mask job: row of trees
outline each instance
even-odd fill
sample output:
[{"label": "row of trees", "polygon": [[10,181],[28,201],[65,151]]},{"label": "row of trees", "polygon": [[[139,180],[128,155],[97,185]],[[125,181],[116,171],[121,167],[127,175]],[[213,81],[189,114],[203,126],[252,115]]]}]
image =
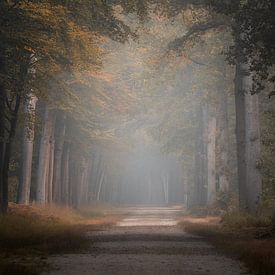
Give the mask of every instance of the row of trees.
[{"label": "row of trees", "polygon": [[[19,177],[17,202],[28,204],[33,198],[40,203],[58,203],[77,206],[93,199],[117,200],[121,184],[121,175],[116,169],[123,169],[123,161],[114,157],[132,146],[130,139],[136,129],[143,128],[162,145],[163,151],[176,153],[182,163],[189,206],[212,205],[219,192],[227,193],[233,190],[235,176],[237,184],[241,207],[253,211],[257,210],[262,192],[262,177],[260,170],[262,163],[258,98],[268,80],[274,85],[273,67],[274,63],[274,3],[270,1],[207,1],[84,1],[0,1],[1,42],[0,49],[0,106],[0,203],[2,212],[6,212],[8,204],[8,191],[13,172]],[[232,67],[227,66],[221,51],[227,51],[227,58]],[[235,171],[234,159],[238,162],[237,177]],[[110,163],[113,158],[120,164]]]},{"label": "row of trees", "polygon": [[[104,128],[94,123],[105,119],[100,114],[103,108],[100,100],[95,100],[96,93],[102,93],[99,89],[95,89],[94,84],[100,76],[99,71],[103,49],[99,46],[104,42],[103,34],[113,39],[122,42],[130,35],[130,29],[114,17],[110,9],[100,1],[39,1],[1,1],[0,7],[1,27],[0,37],[1,91],[0,103],[1,107],[0,120],[0,203],[2,212],[6,212],[8,206],[9,184],[14,163],[20,163],[16,173],[19,179],[18,202],[26,204],[30,202],[30,197],[40,203],[54,202],[77,205],[82,197],[85,202],[87,195],[87,180],[91,167],[91,160],[87,160],[90,151],[91,141],[95,142],[104,135]],[[35,191],[31,192],[32,181],[36,181]],[[94,93],[89,93],[89,89],[93,89]],[[17,153],[21,155],[19,161]],[[69,163],[76,163],[72,167]]]},{"label": "row of trees", "polygon": [[[271,68],[274,64],[274,42],[271,37],[274,32],[274,21],[271,15],[275,8],[273,1],[199,1],[199,3],[194,3],[189,6],[191,17],[193,17],[186,33],[169,44],[169,50],[179,53],[196,44],[198,40],[202,41],[209,37],[212,31],[221,32],[230,31],[232,35],[232,41],[228,55],[228,61],[235,66],[234,92],[236,119],[236,137],[238,173],[238,186],[240,206],[251,211],[257,211],[262,193],[262,179],[260,169],[262,164],[260,130],[260,123],[258,95],[264,88],[268,80],[274,84],[274,72]],[[219,185],[221,190],[228,191],[228,179],[226,173],[228,158],[228,136],[226,96],[224,92],[225,87],[220,87],[219,95],[220,105],[215,115],[211,114],[205,104],[198,109],[198,121],[202,121],[198,126],[197,138],[200,139],[196,142],[195,167],[197,175],[195,181],[197,192],[196,204],[205,205],[206,201],[211,204],[215,198],[216,186],[215,143],[219,152],[220,171],[217,176]],[[184,19],[188,21],[188,14]],[[202,192],[206,188],[209,192]]]},{"label": "row of trees", "polygon": [[230,26],[233,31],[233,40],[234,44],[229,53],[231,62],[235,65],[235,92],[236,126],[237,153],[238,173],[238,179],[240,206],[245,209],[255,211],[259,204],[262,193],[262,179],[260,170],[262,163],[260,131],[260,123],[258,93],[262,92],[267,80],[274,84],[274,73],[272,69],[274,52],[274,41],[270,38],[274,30],[274,22],[271,15],[275,8],[273,1],[234,1],[231,3],[220,3],[214,2],[214,9],[227,15],[230,20]]}]

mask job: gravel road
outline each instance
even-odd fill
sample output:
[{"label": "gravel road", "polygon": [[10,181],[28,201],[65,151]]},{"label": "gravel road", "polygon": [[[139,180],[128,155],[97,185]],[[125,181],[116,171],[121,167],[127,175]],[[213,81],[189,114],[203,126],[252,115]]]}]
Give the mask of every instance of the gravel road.
[{"label": "gravel road", "polygon": [[112,227],[89,233],[89,238],[91,242],[91,248],[87,253],[83,254],[56,255],[49,258],[48,262],[54,268],[46,274],[82,275],[91,274],[111,274],[124,275],[137,274],[146,275],[183,274],[190,275],[197,274],[220,275],[226,275],[249,274],[243,265],[239,262],[223,255],[216,251],[205,239],[185,233],[177,224],[177,217],[181,213],[181,209],[175,208],[142,208],[132,208],[127,210],[128,214],[125,218]]}]

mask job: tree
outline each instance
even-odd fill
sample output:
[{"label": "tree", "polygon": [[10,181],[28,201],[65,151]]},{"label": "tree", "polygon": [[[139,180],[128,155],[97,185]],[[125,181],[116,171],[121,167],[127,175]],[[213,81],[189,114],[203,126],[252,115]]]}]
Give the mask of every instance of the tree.
[{"label": "tree", "polygon": [[30,200],[30,192],[32,173],[32,160],[33,154],[34,138],[35,118],[36,114],[35,114],[37,98],[33,93],[28,93],[25,99],[25,116],[23,144],[22,156],[21,165],[21,174],[20,178],[19,187],[18,202],[22,204],[29,204]]},{"label": "tree", "polygon": [[[237,141],[239,181],[240,191],[240,204],[243,208],[255,211],[258,205],[261,191],[261,179],[257,164],[260,160],[259,123],[256,121],[259,121],[257,102],[257,95],[251,95],[256,85],[251,74],[253,70],[249,65],[255,57],[250,58],[247,49],[243,47],[243,41],[250,29],[246,29],[247,25],[240,20],[239,13],[244,12],[247,6],[235,0],[230,9],[227,5],[229,12],[223,11],[229,15],[227,20],[221,19],[214,14],[214,18],[207,18],[208,21],[200,23],[194,24],[183,37],[177,39],[170,44],[169,48],[178,50],[192,40],[210,30],[219,28],[229,23],[233,31],[236,54],[236,82],[235,86],[236,110],[236,116],[237,132],[236,130]],[[233,26],[240,26],[239,31]],[[251,155],[254,157],[252,161]],[[251,108],[253,105],[254,109]],[[234,12],[230,13],[233,10]]]},{"label": "tree", "polygon": [[55,122],[55,115],[54,111],[49,109],[49,108],[46,104],[45,107],[43,121],[43,128],[40,143],[39,158],[37,175],[36,194],[36,201],[44,205],[47,201],[47,196],[49,188],[49,173],[51,153],[51,142],[52,142],[51,138],[53,134]]},{"label": "tree", "polygon": [[62,157],[65,140],[66,126],[66,114],[62,112],[59,111],[57,114],[55,130],[55,148],[54,157],[53,178],[53,201],[56,203],[61,203],[61,177]]}]

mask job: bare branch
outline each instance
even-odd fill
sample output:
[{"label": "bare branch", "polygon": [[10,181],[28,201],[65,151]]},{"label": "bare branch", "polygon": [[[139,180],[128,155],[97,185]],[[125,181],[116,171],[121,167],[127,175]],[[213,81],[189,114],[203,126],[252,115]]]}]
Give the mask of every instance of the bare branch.
[{"label": "bare branch", "polygon": [[189,30],[185,35],[181,37],[176,39],[168,44],[168,51],[181,51],[184,47],[188,41],[189,41],[195,36],[197,36],[207,32],[208,31],[213,29],[217,29],[223,27],[228,26],[228,22],[224,20],[214,20],[209,22],[201,24],[196,24],[192,27]]}]

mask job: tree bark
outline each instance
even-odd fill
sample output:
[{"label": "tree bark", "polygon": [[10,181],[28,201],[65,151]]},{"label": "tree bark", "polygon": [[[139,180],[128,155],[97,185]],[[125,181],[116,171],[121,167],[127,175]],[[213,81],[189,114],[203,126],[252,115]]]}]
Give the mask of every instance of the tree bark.
[{"label": "tree bark", "polygon": [[207,177],[207,184],[208,188],[207,193],[207,203],[210,207],[215,202],[216,196],[216,156],[215,152],[216,146],[216,118],[212,116],[209,120],[208,125],[208,133],[207,154],[207,166],[208,170]]},{"label": "tree bark", "polygon": [[260,202],[261,184],[261,175],[258,166],[261,157],[260,144],[259,116],[258,103],[258,94],[251,95],[252,83],[252,77],[249,73],[249,64],[238,63],[236,67],[235,88],[236,119],[236,128],[237,150],[238,172],[239,196],[240,204],[240,208],[255,212]]},{"label": "tree bark", "polygon": [[1,85],[0,90],[0,102],[1,102],[0,106],[1,110],[0,117],[0,126],[3,127],[0,131],[0,164],[1,168],[0,189],[0,210],[2,213],[6,213],[8,208],[8,185],[9,169],[11,153],[12,145],[14,138],[17,125],[18,117],[18,113],[22,98],[27,77],[31,63],[29,57],[25,58],[25,57],[18,55],[19,67],[19,74],[14,83],[13,91],[9,92],[10,96],[11,95],[9,99],[8,93],[3,85]]},{"label": "tree bark", "polygon": [[61,182],[62,164],[62,157],[64,144],[65,140],[66,126],[66,116],[65,114],[60,112],[57,116],[55,132],[55,148],[54,157],[53,178],[53,201],[56,203],[61,203],[61,190],[62,186]]},{"label": "tree bark", "polygon": [[223,86],[221,92],[220,90],[219,98],[217,114],[217,152],[216,156],[217,160],[217,167],[218,185],[219,191],[226,192],[226,194],[229,190],[229,174],[228,161],[229,145],[229,141],[228,118],[228,102],[227,93]]},{"label": "tree bark", "polygon": [[30,196],[30,192],[32,172],[32,164],[33,152],[34,138],[35,118],[35,114],[37,98],[33,93],[29,93],[25,100],[25,116],[23,144],[22,146],[23,148],[21,163],[21,174],[19,180],[18,203],[23,204],[29,204]]},{"label": "tree bark", "polygon": [[5,145],[5,151],[3,163],[3,176],[2,195],[2,208],[1,206],[2,213],[6,213],[8,209],[8,184],[9,170],[9,166],[11,154],[11,141],[8,141]]},{"label": "tree bark", "polygon": [[47,199],[46,195],[48,191],[48,178],[50,155],[50,147],[51,137],[54,125],[54,112],[50,110],[49,109],[47,105],[45,107],[43,122],[43,128],[40,142],[39,155],[38,170],[36,190],[36,200],[38,203],[45,204]]},{"label": "tree bark", "polygon": [[[54,137],[54,133],[52,133],[50,141],[50,146],[49,161],[49,165],[47,178],[48,182],[48,197],[47,202],[50,204],[52,204],[53,200],[53,176],[54,160],[55,142]],[[54,127],[53,128],[54,130]]]},{"label": "tree bark", "polygon": [[68,159],[69,164],[68,165],[69,167],[67,175],[68,175],[68,196],[67,205],[70,206],[76,207],[77,205],[77,198],[79,194],[79,189],[81,182],[81,177],[80,160],[79,155],[76,150],[73,146],[70,150],[69,161]]},{"label": "tree bark", "polygon": [[78,204],[79,205],[83,204],[87,204],[88,202],[88,193],[89,191],[88,178],[91,165],[91,161],[87,161],[84,157],[82,160],[81,175],[81,181],[80,188],[81,188],[79,193],[80,193]]},{"label": "tree bark", "polygon": [[259,205],[261,199],[262,181],[261,175],[259,167],[261,160],[261,153],[260,134],[259,111],[258,95],[256,94],[253,95],[249,93],[245,94],[246,116],[246,160],[247,186],[250,188],[247,188],[247,206],[250,211],[256,211]]},{"label": "tree bark", "polygon": [[201,207],[206,205],[206,197],[207,189],[206,191],[207,183],[207,150],[206,152],[207,146],[207,122],[208,112],[206,106],[199,106],[197,113],[197,124],[198,122],[195,140],[195,146],[196,150],[195,157],[195,176],[194,180],[195,182],[194,199],[193,206],[197,206]]},{"label": "tree bark", "polygon": [[101,200],[100,199],[101,194],[102,186],[104,179],[105,173],[104,168],[103,168],[100,173],[99,185],[97,195],[97,201]]},{"label": "tree bark", "polygon": [[63,152],[62,161],[62,169],[61,178],[62,176],[61,183],[62,186],[61,191],[62,191],[61,194],[62,201],[67,207],[69,204],[69,181],[70,179],[69,174],[69,170],[70,152],[70,145],[67,143],[65,143]]},{"label": "tree bark", "polygon": [[18,113],[21,102],[21,93],[18,93],[15,100],[15,105],[13,109],[11,107],[10,110],[12,115],[10,119],[10,126],[8,138],[5,144],[5,152],[3,160],[3,169],[2,173],[3,177],[2,188],[2,208],[1,208],[3,213],[6,213],[8,208],[8,188],[9,170],[11,153],[12,145],[14,138],[17,125],[18,117]]},{"label": "tree bark", "polygon": [[5,212],[3,201],[3,176],[4,166],[5,146],[5,97],[5,91],[3,87],[1,85],[0,87],[0,93],[1,91],[0,98],[0,212]]}]

